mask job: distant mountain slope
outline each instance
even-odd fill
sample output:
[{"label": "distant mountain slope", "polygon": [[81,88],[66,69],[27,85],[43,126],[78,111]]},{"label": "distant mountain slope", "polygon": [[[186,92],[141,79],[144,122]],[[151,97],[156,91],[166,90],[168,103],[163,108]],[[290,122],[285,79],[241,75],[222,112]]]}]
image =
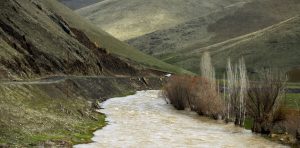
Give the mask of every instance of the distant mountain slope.
[{"label": "distant mountain slope", "polygon": [[58,0],[70,8],[76,10],[74,9],[78,9],[84,7],[85,7],[92,4],[103,1],[104,0]]},{"label": "distant mountain slope", "polygon": [[61,4],[54,0],[2,0],[0,4],[1,11],[0,18],[0,72],[1,78],[14,78],[31,77],[58,74],[98,75],[137,75],[141,74],[143,68],[152,68],[164,71],[177,72],[187,72],[187,71],[160,61],[150,56],[146,55],[141,52],[114,38],[98,28],[88,23],[83,19]]},{"label": "distant mountain slope", "polygon": [[268,67],[273,67],[280,68],[283,70],[288,70],[296,68],[299,68],[300,64],[300,21],[300,17],[298,16],[289,19],[256,32],[235,38],[219,43],[205,47],[197,49],[171,57],[167,61],[171,63],[176,63],[182,66],[188,67],[195,70],[199,68],[197,65],[192,63],[199,63],[201,55],[205,50],[211,52],[214,63],[218,70],[224,70],[228,56],[234,61],[237,61],[239,58],[244,57],[246,61],[246,64],[249,70],[252,71],[257,68]]},{"label": "distant mountain slope", "polygon": [[245,2],[249,0],[180,0],[107,0],[102,2],[83,8],[77,11],[78,13],[92,21],[95,24],[99,26],[106,31],[116,37],[122,40],[125,40],[139,36],[158,30],[165,29],[187,21],[196,17],[203,16],[215,11],[224,9],[224,8],[236,3]]},{"label": "distant mountain slope", "polygon": [[[175,53],[179,50],[185,52],[192,49],[203,47],[228,40],[229,39],[243,35],[256,31],[280,22],[296,15],[300,14],[300,1],[296,0],[255,0],[247,3],[239,3],[215,12],[209,14],[205,16],[194,19],[164,30],[159,30],[152,33],[129,40],[128,43],[141,50],[159,57],[163,54],[170,54]],[[167,58],[167,55],[163,56]]]},{"label": "distant mountain slope", "polygon": [[245,5],[245,3],[238,3],[225,8],[221,10],[216,11],[204,16],[190,20],[181,24],[177,25],[177,26],[162,30],[158,30],[154,32],[135,38],[126,41],[131,45],[137,48],[146,53],[157,56],[170,53],[175,53],[179,51],[196,43],[203,43],[204,45],[209,42],[211,38],[213,38],[216,34],[212,32],[209,32],[208,27],[212,24],[216,23],[216,21],[225,17],[229,15],[233,15],[237,10]]}]

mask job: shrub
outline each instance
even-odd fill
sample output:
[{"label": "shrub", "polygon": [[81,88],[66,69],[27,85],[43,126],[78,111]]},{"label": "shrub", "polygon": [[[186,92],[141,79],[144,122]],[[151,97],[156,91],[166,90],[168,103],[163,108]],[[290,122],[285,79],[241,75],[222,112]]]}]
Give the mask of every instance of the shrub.
[{"label": "shrub", "polygon": [[172,76],[164,87],[163,90],[163,94],[168,100],[168,102],[172,104],[175,108],[179,110],[183,110],[186,108],[191,106],[190,103],[191,98],[195,97],[195,90],[192,89],[195,89],[196,81],[195,83],[196,79],[194,77],[182,76]]},{"label": "shrub", "polygon": [[212,117],[217,118],[219,117],[217,116],[223,115],[223,109],[224,109],[222,100],[221,100],[216,89],[211,87],[211,85],[210,81],[206,79],[201,77],[181,76],[173,76],[165,86],[163,90],[163,93],[165,96],[169,101],[176,109],[181,110],[189,108],[193,111],[197,112],[198,114]]},{"label": "shrub", "polygon": [[285,86],[286,78],[283,74],[278,72],[274,72],[270,70],[264,70],[260,73],[260,77],[258,82],[253,82],[250,84],[250,88],[248,89],[247,112],[254,120],[252,131],[255,132],[266,134],[270,133],[272,126],[277,117],[279,116],[275,114],[278,113],[281,105],[282,103],[282,98],[285,92]]},{"label": "shrub", "polygon": [[193,98],[193,100],[191,100],[193,106],[192,110],[196,111],[198,114],[207,116],[212,117],[216,119],[219,117],[217,116],[223,115],[224,107],[224,103],[216,89],[216,88],[211,87],[210,81],[204,78],[198,78],[197,81],[197,90],[196,97]]},{"label": "shrub", "polygon": [[[297,131],[298,130],[300,129],[300,110],[298,109],[291,109],[283,107],[280,107],[276,113],[274,117],[274,123],[273,123],[275,127],[280,127],[280,131],[282,132],[283,131],[288,133],[296,137]],[[276,130],[278,130],[278,128],[277,128],[273,128],[272,131],[272,133],[278,134],[282,134]]]}]

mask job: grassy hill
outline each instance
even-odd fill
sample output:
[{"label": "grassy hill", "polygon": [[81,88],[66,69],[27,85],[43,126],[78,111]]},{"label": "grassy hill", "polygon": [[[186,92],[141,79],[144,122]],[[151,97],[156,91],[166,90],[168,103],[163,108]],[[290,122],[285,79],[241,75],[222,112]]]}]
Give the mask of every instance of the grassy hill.
[{"label": "grassy hill", "polygon": [[[191,54],[196,50],[212,45],[227,41],[265,28],[281,22],[285,20],[300,14],[300,1],[294,0],[256,0],[240,5],[233,5],[222,10],[208,14],[208,15],[191,20],[168,29],[155,31],[155,32],[129,40],[128,43],[145,52],[153,55],[169,63],[175,63],[183,67],[192,71],[197,72],[199,68],[198,56]],[[265,50],[258,46],[257,45],[257,50]],[[285,60],[293,60],[288,58]],[[263,56],[259,55],[260,51],[257,56]],[[284,47],[285,49],[290,47]],[[246,49],[242,49],[246,52]],[[294,61],[290,61],[291,64]]]},{"label": "grassy hill", "polygon": [[188,72],[182,69],[163,62],[157,59],[143,53],[116,39],[100,29],[92,25],[69,9],[58,2],[50,0],[42,1],[37,0],[31,1],[18,1],[6,0],[1,3],[0,40],[1,45],[0,62],[1,63],[0,72],[1,78],[8,78],[12,79],[17,78],[32,77],[57,74],[95,75],[135,75],[140,73],[139,69],[157,69],[163,71],[178,73]]},{"label": "grassy hill", "polygon": [[202,43],[204,45],[209,45],[210,40],[217,35],[213,32],[210,32],[208,29],[209,26],[217,22],[217,20],[221,19],[229,15],[233,15],[237,10],[247,4],[243,3],[238,3],[225,8],[191,20],[185,22],[170,28],[161,30],[158,30],[148,34],[131,39],[126,41],[131,45],[137,48],[146,53],[153,55],[158,56],[171,53],[175,53],[186,48],[198,43]]},{"label": "grassy hill", "polygon": [[163,74],[164,70],[179,73],[189,72],[161,61],[145,54],[114,38],[105,32],[91,24],[55,0],[1,0],[0,5],[0,147],[70,147],[75,144],[91,142],[94,131],[106,125],[105,116],[96,111],[98,103],[112,97],[131,94],[137,90],[160,89],[163,82],[156,74]]},{"label": "grassy hill", "polygon": [[203,47],[228,40],[229,39],[243,35],[259,30],[277,23],[294,16],[300,13],[300,2],[293,0],[256,0],[243,4],[242,2],[223,9],[178,25],[167,29],[157,31],[129,40],[128,43],[147,53],[158,55],[170,53],[174,53],[174,51],[183,50],[183,51]]},{"label": "grassy hill", "polygon": [[78,13],[92,21],[95,24],[99,26],[104,30],[121,40],[126,40],[159,30],[169,28],[185,22],[194,18],[206,15],[212,12],[224,9],[224,8],[237,3],[248,1],[249,0],[187,0],[150,0],[108,0],[77,10]]},{"label": "grassy hill", "polygon": [[74,10],[77,9],[88,6],[89,5],[99,2],[104,1],[102,0],[59,0],[60,2],[66,5],[70,8]]},{"label": "grassy hill", "polygon": [[58,13],[66,19],[70,25],[75,27],[83,31],[89,37],[91,41],[106,49],[110,52],[119,56],[130,59],[144,65],[155,69],[169,72],[180,73],[191,73],[179,67],[168,64],[159,60],[140,51],[125,43],[120,41],[114,37],[97,27],[93,24],[89,22],[85,19],[78,15],[77,15],[72,11],[68,9],[64,6],[56,2],[51,1],[47,1],[47,6],[48,4],[49,8]]},{"label": "grassy hill", "polygon": [[212,57],[215,65],[219,70],[223,70],[226,65],[226,61],[229,56],[233,61],[237,61],[240,57],[244,57],[248,68],[249,68],[250,72],[259,67],[274,67],[283,69],[288,70],[292,69],[299,68],[300,62],[299,58],[300,54],[299,47],[300,49],[300,17],[298,16],[286,20],[279,23],[258,31],[222,42],[205,47],[196,49],[180,54],[169,57],[166,61],[180,65],[196,71],[199,65],[191,63],[199,63],[201,55],[204,51],[208,51],[212,53]]}]

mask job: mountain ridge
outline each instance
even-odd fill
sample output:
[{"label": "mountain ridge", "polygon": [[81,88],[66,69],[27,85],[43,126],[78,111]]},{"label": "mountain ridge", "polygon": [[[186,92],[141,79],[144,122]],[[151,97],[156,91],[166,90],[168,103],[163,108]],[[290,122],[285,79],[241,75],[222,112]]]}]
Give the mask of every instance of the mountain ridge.
[{"label": "mountain ridge", "polygon": [[0,55],[0,61],[2,65],[0,68],[0,75],[4,78],[15,79],[29,77],[58,74],[99,75],[133,75],[142,74],[143,69],[151,69],[177,73],[184,72],[188,72],[184,70],[166,63],[147,55],[112,37],[108,34],[100,29],[88,23],[83,19],[61,4],[56,1],[41,1],[37,0],[29,1],[27,0],[23,1],[5,0],[0,3],[1,11],[0,32],[1,38],[0,42],[3,49]]}]

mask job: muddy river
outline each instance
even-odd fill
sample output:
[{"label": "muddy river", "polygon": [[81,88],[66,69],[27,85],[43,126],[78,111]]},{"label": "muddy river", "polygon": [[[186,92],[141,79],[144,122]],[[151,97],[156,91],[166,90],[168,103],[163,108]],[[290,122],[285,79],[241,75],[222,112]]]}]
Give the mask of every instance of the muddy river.
[{"label": "muddy river", "polygon": [[93,143],[88,144],[76,145],[75,148],[89,148],[118,147],[128,147],[132,148],[149,147],[198,147],[235,147],[239,148],[243,147],[263,147],[285,147],[281,145],[270,141],[245,129],[237,127],[232,124],[225,124],[221,121],[215,121],[207,118],[201,117],[192,112],[175,110],[172,106],[166,103],[158,91],[141,91],[131,96],[110,99],[102,104],[103,109],[99,111],[107,115],[108,125],[94,133]]}]

